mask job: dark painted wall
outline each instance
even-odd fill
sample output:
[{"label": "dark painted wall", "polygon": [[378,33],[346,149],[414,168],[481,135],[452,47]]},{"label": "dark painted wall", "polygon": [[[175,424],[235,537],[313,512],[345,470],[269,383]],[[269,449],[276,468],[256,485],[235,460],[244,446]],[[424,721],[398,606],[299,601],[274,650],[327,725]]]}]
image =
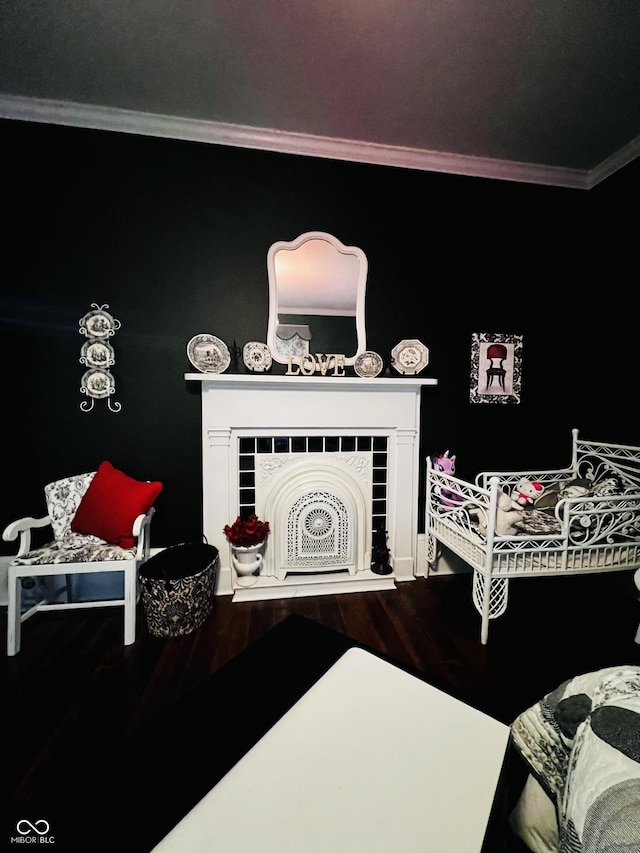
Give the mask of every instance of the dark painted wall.
[{"label": "dark painted wall", "polygon": [[[469,178],[70,128],[4,122],[0,124],[4,164],[3,281],[0,302],[4,445],[0,527],[23,514],[45,514],[42,486],[52,479],[95,468],[104,458],[138,479],[160,479],[164,484],[153,526],[153,545],[164,546],[201,536],[200,387],[183,379],[191,369],[185,347],[192,335],[205,331],[240,346],[250,340],[266,340],[268,308],[267,250],[275,240],[291,240],[306,230],[324,230],[364,250],[369,260],[367,307],[368,347],[387,357],[399,339],[417,337],[430,348],[431,362],[425,373],[438,378],[439,387],[423,391],[422,456],[449,448],[458,455],[458,473],[469,478],[482,468],[556,466],[569,462],[570,429],[576,425],[587,438],[640,443],[634,410],[637,389],[635,308],[629,300],[635,285],[635,235],[629,213],[637,203],[638,161],[592,190],[584,191]],[[524,335],[521,405],[473,405],[469,403],[470,344],[473,331]],[[106,304],[123,326],[114,338],[116,395],[123,411],[114,415],[101,400],[89,414],[82,411],[79,320],[95,303]]]}]

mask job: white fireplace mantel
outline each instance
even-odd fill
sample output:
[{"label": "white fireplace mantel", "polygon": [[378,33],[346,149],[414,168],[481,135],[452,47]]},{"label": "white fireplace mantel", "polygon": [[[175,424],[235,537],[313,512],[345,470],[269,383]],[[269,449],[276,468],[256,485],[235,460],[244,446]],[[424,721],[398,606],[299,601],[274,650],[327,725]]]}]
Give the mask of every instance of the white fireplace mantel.
[{"label": "white fireplace mantel", "polygon": [[[360,591],[394,587],[396,581],[413,580],[415,576],[417,541],[420,412],[422,387],[437,385],[437,380],[429,377],[409,376],[366,378],[351,376],[297,376],[285,375],[186,373],[185,380],[201,383],[202,415],[202,465],[203,531],[207,541],[217,547],[221,555],[216,594],[234,594],[234,601]],[[241,588],[231,565],[230,549],[222,529],[239,514],[239,450],[242,439],[249,437],[303,437],[366,436],[386,438],[388,462],[386,473],[386,522],[393,575],[377,575],[370,571],[370,542],[365,542],[363,563],[354,574],[334,572],[302,575],[295,573],[282,579],[261,574],[252,588]],[[308,453],[316,469],[321,463],[322,453]],[[279,532],[273,528],[266,545],[275,553],[275,543],[271,541]],[[264,521],[263,507],[257,494],[255,511]],[[294,467],[305,463],[297,456]],[[280,455],[273,462],[283,463]]]}]

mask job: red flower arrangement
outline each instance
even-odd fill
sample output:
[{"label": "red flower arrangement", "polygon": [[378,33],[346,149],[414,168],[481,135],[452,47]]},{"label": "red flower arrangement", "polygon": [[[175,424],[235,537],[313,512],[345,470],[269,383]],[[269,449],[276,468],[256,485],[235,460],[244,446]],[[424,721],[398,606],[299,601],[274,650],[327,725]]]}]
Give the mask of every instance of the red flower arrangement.
[{"label": "red flower arrangement", "polygon": [[256,514],[251,514],[244,521],[239,515],[232,525],[225,525],[224,532],[231,544],[238,547],[249,547],[257,544],[263,542],[270,531],[269,523],[260,521]]}]

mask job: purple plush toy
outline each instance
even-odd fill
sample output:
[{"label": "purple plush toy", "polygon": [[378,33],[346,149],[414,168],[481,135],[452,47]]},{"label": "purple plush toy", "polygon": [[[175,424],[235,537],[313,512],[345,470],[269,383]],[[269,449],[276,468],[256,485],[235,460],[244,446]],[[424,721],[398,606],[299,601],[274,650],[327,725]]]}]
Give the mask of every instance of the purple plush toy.
[{"label": "purple plush toy", "polygon": [[[456,455],[450,456],[448,450],[438,456],[433,456],[431,461],[435,470],[451,476],[455,475],[455,469]],[[453,507],[458,507],[463,500],[461,496],[449,490],[442,489],[439,496],[441,503],[446,506]]]}]

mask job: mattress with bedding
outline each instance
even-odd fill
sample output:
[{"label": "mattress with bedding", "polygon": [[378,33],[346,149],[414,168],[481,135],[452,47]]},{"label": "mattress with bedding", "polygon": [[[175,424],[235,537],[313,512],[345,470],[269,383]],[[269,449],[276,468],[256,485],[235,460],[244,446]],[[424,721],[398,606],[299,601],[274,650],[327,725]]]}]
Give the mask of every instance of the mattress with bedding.
[{"label": "mattress with bedding", "polygon": [[[588,510],[590,498],[618,497],[627,494],[637,493],[637,486],[625,480],[621,475],[604,471],[597,479],[578,478],[558,481],[545,488],[543,495],[530,506],[522,508],[522,520],[515,523],[518,534],[536,535],[541,534],[553,534],[561,532],[561,523],[555,512],[555,508],[560,500],[580,498],[585,502],[580,505]],[[581,514],[578,521],[573,526],[573,538],[587,532],[602,514],[598,517]],[[629,515],[628,522],[640,535],[640,519],[634,510],[633,516]],[[619,522],[620,510],[625,508],[618,501],[610,508],[616,512],[615,522]]]},{"label": "mattress with bedding", "polygon": [[[565,682],[517,717],[511,727],[512,743],[530,770],[530,779],[512,817],[512,827],[534,853],[638,853],[640,849],[640,666],[616,666],[577,676]],[[554,807],[545,810],[541,795]],[[551,815],[555,816],[555,825],[545,825]]]}]

